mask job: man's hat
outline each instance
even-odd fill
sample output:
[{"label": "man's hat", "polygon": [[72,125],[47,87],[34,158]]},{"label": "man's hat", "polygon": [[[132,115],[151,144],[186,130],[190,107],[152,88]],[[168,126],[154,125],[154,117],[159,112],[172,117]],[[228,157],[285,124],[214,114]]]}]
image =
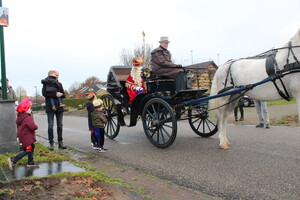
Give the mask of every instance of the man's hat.
[{"label": "man's hat", "polygon": [[101,99],[98,99],[93,101],[94,108],[98,108],[102,106],[103,102]]},{"label": "man's hat", "polygon": [[142,57],[138,57],[140,58],[134,59],[132,60],[133,66],[141,66],[143,62],[143,58]]},{"label": "man's hat", "polygon": [[159,43],[164,43],[162,42],[170,43],[170,41],[169,41],[167,36],[161,36]]}]

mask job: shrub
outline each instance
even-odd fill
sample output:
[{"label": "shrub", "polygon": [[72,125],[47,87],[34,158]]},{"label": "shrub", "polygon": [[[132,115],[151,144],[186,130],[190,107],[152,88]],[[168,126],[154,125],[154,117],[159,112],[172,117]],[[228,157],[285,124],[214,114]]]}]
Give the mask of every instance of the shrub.
[{"label": "shrub", "polygon": [[68,99],[64,99],[63,101],[64,105],[65,103],[67,107],[71,107],[81,109],[84,107],[81,105],[84,105],[86,101],[89,101],[85,98],[66,98]]}]

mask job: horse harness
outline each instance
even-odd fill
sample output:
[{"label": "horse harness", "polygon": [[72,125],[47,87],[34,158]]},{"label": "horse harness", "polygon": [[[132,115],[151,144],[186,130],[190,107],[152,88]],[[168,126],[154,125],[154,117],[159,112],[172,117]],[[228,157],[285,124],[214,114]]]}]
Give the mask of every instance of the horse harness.
[{"label": "horse harness", "polygon": [[[284,99],[288,101],[292,99],[287,90],[282,80],[282,79],[285,75],[293,73],[300,72],[300,64],[293,50],[293,48],[299,48],[300,46],[292,46],[291,40],[288,44],[288,47],[284,47],[270,50],[259,55],[258,56],[246,58],[247,59],[251,59],[259,57],[260,58],[266,58],[266,71],[269,77],[272,77],[272,81],[279,95]],[[226,77],[224,87],[219,93],[220,93],[224,92],[233,88],[238,88],[243,87],[245,86],[235,86],[235,84],[232,77],[231,68],[234,62],[239,61],[237,60],[232,60],[229,66]],[[276,53],[281,49],[285,49],[288,48],[288,53],[286,61],[286,64],[282,70],[279,70],[277,62],[275,56],[276,58]],[[279,79],[284,91],[284,92],[280,90],[278,86],[276,80]],[[294,63],[289,63],[289,58],[290,54],[292,54],[295,61]],[[232,86],[226,87],[228,80],[229,76],[230,78],[230,82]],[[249,87],[249,89],[254,89],[250,87]]]}]

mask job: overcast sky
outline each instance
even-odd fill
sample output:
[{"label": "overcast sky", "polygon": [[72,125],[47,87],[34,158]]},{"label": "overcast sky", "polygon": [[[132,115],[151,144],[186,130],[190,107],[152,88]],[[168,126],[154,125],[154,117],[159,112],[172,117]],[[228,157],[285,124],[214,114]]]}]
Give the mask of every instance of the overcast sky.
[{"label": "overcast sky", "polygon": [[300,0],[150,0],[79,0],[2,0],[2,6],[9,9],[9,27],[4,28],[6,63],[6,73],[14,89],[21,86],[27,91],[27,96],[35,95],[35,85],[41,91],[41,79],[45,78],[49,69],[57,69],[60,73],[60,80],[67,91],[74,82],[84,82],[88,77],[95,76],[101,80],[106,81],[108,71],[111,66],[120,64],[120,54],[122,49],[132,50],[138,45],[142,45],[142,30],[146,35],[146,42],[156,48],[160,36],[168,36],[171,42],[169,48],[176,63],[186,65],[212,60],[217,64],[221,64],[230,59],[236,59],[256,55],[275,47],[281,47],[300,29],[300,19],[299,14]]}]

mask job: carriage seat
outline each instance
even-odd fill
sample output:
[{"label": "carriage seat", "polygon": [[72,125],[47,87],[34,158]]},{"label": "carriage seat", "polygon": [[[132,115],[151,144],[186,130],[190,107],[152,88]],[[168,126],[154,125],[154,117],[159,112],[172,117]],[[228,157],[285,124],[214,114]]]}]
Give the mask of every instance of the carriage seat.
[{"label": "carriage seat", "polygon": [[168,79],[175,80],[167,76],[163,75],[157,75],[157,77],[156,75],[157,79]]},{"label": "carriage seat", "polygon": [[172,91],[172,92],[176,90],[176,87],[175,80],[172,79],[166,76],[161,75],[157,75],[153,74],[153,76],[146,80],[147,88],[147,93],[161,92],[166,91]]}]

